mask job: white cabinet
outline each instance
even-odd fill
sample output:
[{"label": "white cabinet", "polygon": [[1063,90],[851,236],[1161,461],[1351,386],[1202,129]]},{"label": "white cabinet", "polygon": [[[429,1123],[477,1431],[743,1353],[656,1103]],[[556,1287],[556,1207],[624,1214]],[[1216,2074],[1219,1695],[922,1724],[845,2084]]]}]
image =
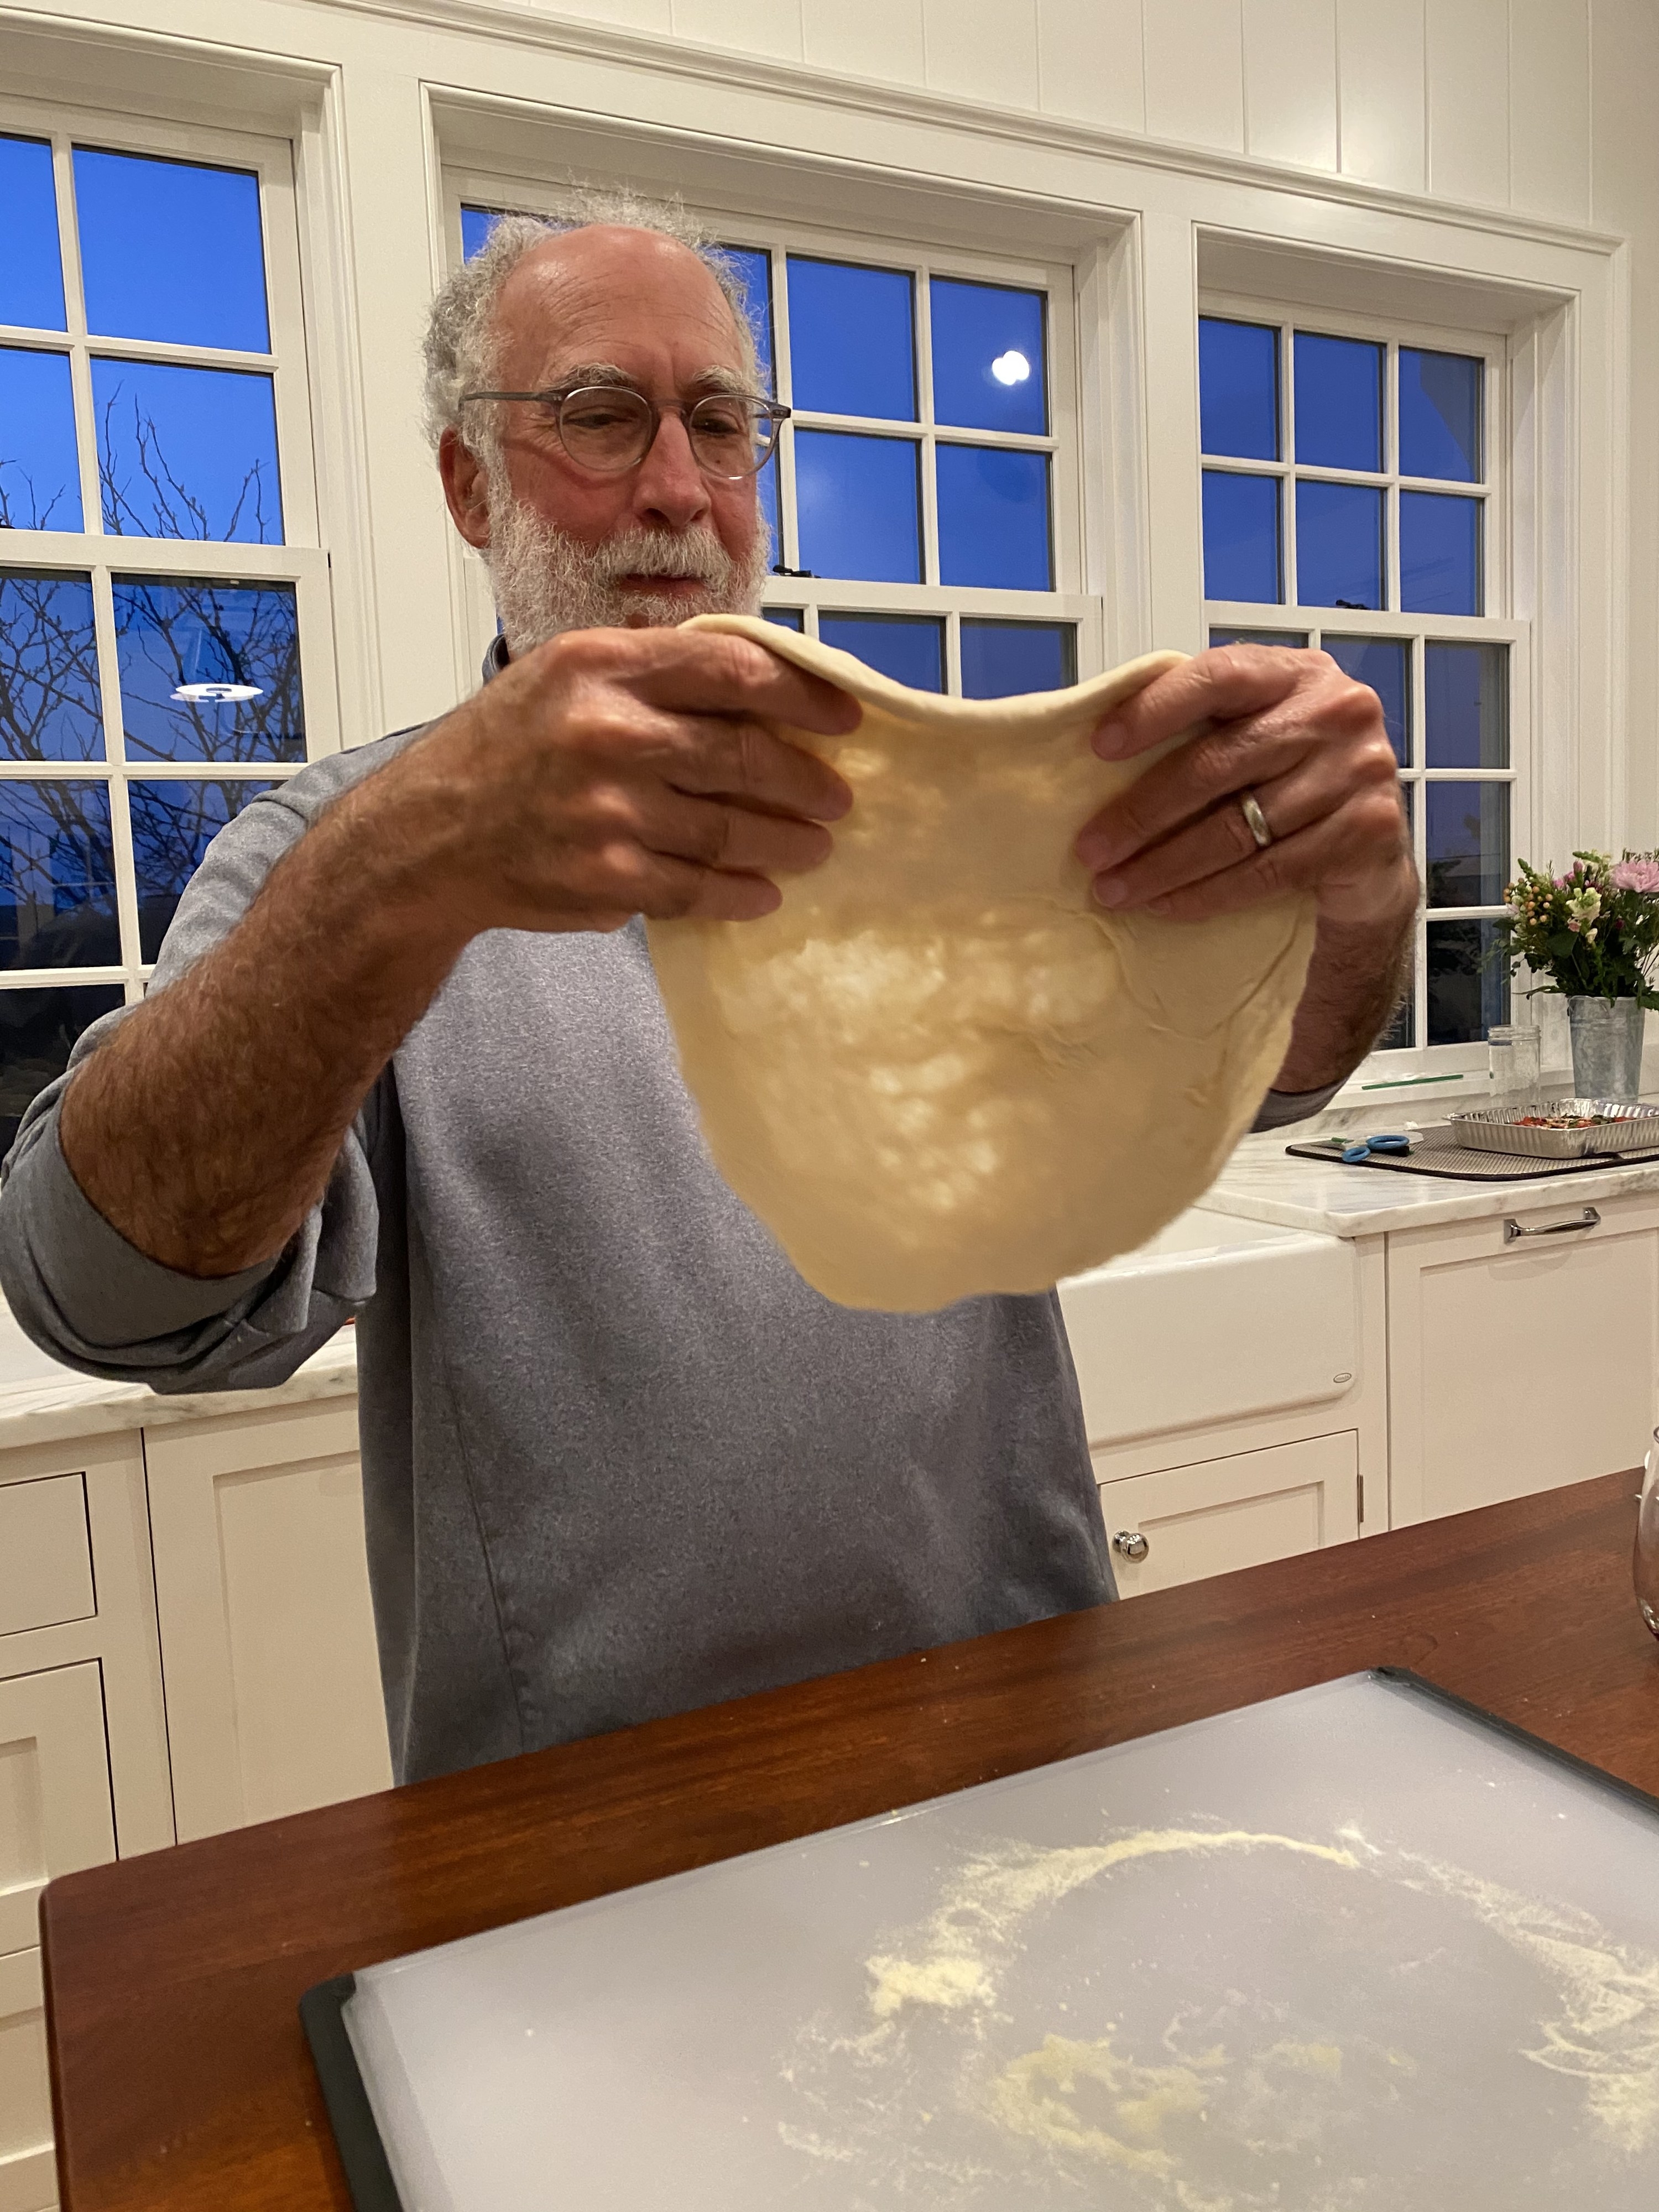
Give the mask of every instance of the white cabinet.
[{"label": "white cabinet", "polygon": [[93,1661],[0,1682],[0,1954],[15,1952],[38,1943],[38,1895],[49,1876],[106,1862],[116,1855],[100,1666]]},{"label": "white cabinet", "polygon": [[[1391,1519],[1397,1527],[1629,1468],[1643,1460],[1659,1402],[1659,1204],[1647,1194],[1602,1200],[1589,1208],[1559,1185],[1507,1216],[1399,1232],[1388,1237]],[[1523,1234],[1506,1234],[1505,1218]]]},{"label": "white cabinet", "polygon": [[355,1399],[337,1399],[157,1427],[147,1434],[149,1501],[178,1837],[182,1841],[390,1786],[392,1778],[366,1565]]},{"label": "white cabinet", "polygon": [[44,2022],[42,1981],[39,1951],[33,1948],[0,1956],[0,2212],[43,2212],[57,2202],[51,2103]]},{"label": "white cabinet", "polygon": [[41,2212],[56,2197],[38,1942],[38,1896],[50,1877],[173,1841],[141,1440],[131,1431],[0,1452],[0,2212]]},{"label": "white cabinet", "polygon": [[1100,1495],[1120,1595],[1125,1597],[1354,1539],[1359,1533],[1358,1436],[1349,1431],[1273,1446],[1100,1483]]}]

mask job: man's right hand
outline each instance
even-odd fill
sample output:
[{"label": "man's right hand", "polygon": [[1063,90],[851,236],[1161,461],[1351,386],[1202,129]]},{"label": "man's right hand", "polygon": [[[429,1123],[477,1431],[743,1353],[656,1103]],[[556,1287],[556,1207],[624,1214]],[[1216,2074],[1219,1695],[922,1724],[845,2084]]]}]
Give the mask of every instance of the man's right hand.
[{"label": "man's right hand", "polygon": [[392,849],[410,854],[411,900],[441,899],[452,926],[545,931],[616,930],[634,915],[746,921],[772,911],[781,900],[772,876],[807,871],[827,857],[832,842],[823,824],[842,817],[853,803],[848,787],[825,762],[773,734],[769,721],[832,736],[856,728],[861,710],[848,696],[741,636],[712,631],[602,629],[573,634],[535,647],[360,790],[356,808],[393,827]]}]

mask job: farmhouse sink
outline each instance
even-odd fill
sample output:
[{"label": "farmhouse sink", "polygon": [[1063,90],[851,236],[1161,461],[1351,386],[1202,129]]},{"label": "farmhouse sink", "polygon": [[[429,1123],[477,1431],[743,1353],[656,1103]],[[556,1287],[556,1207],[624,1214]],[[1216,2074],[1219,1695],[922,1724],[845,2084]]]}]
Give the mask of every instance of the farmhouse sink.
[{"label": "farmhouse sink", "polygon": [[1091,1444],[1102,1444],[1340,1397],[1354,1386],[1358,1369],[1357,1258],[1350,1241],[1193,1208],[1138,1250],[1061,1284],[1060,1291]]}]

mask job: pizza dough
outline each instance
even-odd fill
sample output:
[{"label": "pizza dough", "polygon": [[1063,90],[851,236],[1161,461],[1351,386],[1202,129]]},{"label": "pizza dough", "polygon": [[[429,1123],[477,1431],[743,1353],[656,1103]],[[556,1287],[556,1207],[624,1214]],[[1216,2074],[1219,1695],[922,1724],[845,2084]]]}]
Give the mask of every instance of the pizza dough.
[{"label": "pizza dough", "polygon": [[1089,735],[1104,712],[1182,658],[1154,653],[1068,691],[974,702],[907,690],[846,654],[757,619],[717,615],[690,624],[739,633],[839,685],[863,702],[862,725],[848,737],[782,732],[832,763],[856,794],[823,867],[782,881],[781,908],[757,922],[652,921],[649,945],[687,1081],[715,1164],[811,1285],[846,1306],[927,1311],[972,1294],[1034,1291],[1140,1244],[1203,1192],[1254,1117],[1284,1056],[1314,937],[1313,901],[1302,895],[1212,921],[1189,922],[1098,909],[1072,843],[1086,820],[1157,756],[1109,764],[1093,754]]}]

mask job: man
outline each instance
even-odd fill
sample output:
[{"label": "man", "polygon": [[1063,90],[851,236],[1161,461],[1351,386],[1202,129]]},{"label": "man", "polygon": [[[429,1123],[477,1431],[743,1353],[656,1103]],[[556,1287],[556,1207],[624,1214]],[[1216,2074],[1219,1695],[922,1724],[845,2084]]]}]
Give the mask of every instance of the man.
[{"label": "man", "polygon": [[[850,797],[833,771],[769,732],[772,719],[830,733],[856,722],[850,702],[746,641],[666,628],[701,610],[754,608],[768,556],[750,465],[771,430],[749,334],[712,264],[664,228],[605,221],[564,230],[510,219],[435,304],[428,388],[442,480],[456,526],[489,560],[505,629],[483,691],[431,726],[312,766],[247,808],[216,841],[181,905],[145,1005],[87,1032],[70,1072],[30,1109],[0,1201],[0,1279],[30,1334],[74,1366],[177,1390],[270,1385],[357,1314],[368,1544],[395,1768],[406,1779],[1103,1600],[1111,1580],[1063,1329],[1054,1297],[973,1299],[934,1316],[894,1316],[837,1309],[808,1289],[712,1169],[679,1079],[637,917],[694,914],[743,921],[776,905],[775,876],[819,864]],[[1318,893],[1319,945],[1270,1119],[1313,1109],[1368,1048],[1389,1015],[1416,891],[1377,702],[1316,654],[1208,653],[1158,681],[1102,730],[1102,750],[1128,754],[1208,713],[1222,726],[1079,831],[1102,901],[1197,915],[1307,884]],[[756,424],[758,444],[730,469],[732,408]]]}]

